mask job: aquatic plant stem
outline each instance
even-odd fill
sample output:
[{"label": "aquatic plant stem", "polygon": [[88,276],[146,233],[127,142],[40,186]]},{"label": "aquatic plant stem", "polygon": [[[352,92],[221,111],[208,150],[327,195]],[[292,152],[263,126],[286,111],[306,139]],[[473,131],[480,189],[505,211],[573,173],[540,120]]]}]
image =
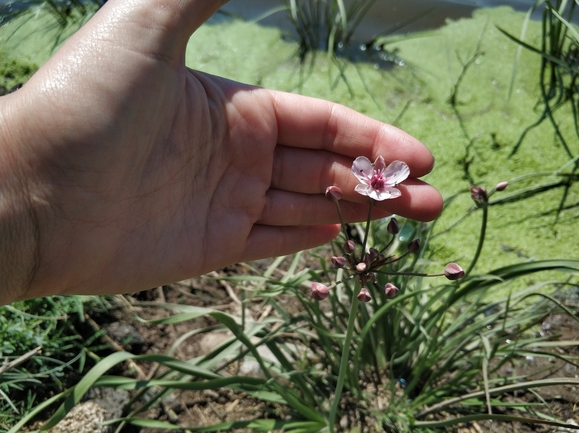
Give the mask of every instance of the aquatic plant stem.
[{"label": "aquatic plant stem", "polygon": [[357,312],[359,306],[359,302],[357,295],[360,289],[360,284],[357,280],[353,292],[348,323],[344,340],[339,370],[338,376],[338,380],[330,411],[329,420],[330,433],[335,433],[335,426],[337,411],[339,406],[347,369],[348,369],[349,349],[351,341],[356,320]]},{"label": "aquatic plant stem", "polygon": [[488,220],[488,204],[482,208],[483,214],[481,225],[481,228],[478,245],[473,258],[469,267],[465,272],[465,278],[468,276],[475,266],[479,258],[482,251],[483,246],[486,235],[486,231]]}]

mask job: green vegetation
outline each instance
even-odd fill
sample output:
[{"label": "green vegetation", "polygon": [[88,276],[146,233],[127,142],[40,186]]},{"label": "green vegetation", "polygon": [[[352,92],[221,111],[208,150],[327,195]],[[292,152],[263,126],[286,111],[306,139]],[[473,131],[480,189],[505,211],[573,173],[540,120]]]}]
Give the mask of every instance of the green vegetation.
[{"label": "green vegetation", "polygon": [[20,61],[13,59],[7,60],[1,52],[0,57],[3,61],[0,65],[0,95],[7,93],[19,87],[27,81],[38,68],[35,64],[24,61]]},{"label": "green vegetation", "polygon": [[38,403],[42,402],[49,395],[63,391],[76,381],[84,368],[93,363],[89,359],[95,356],[89,348],[100,335],[85,338],[77,331],[77,326],[83,327],[85,306],[93,311],[97,306],[95,299],[72,296],[70,297],[54,297],[18,302],[11,305],[0,307],[0,358],[5,362],[0,367],[0,431],[6,429]]}]

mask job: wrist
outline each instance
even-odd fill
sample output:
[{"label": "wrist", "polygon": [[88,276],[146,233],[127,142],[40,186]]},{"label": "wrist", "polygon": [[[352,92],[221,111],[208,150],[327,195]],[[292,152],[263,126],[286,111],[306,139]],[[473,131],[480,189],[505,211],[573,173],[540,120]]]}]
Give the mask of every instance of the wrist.
[{"label": "wrist", "polygon": [[29,297],[29,291],[39,263],[38,250],[39,229],[30,194],[30,179],[23,162],[21,145],[22,141],[18,135],[19,127],[11,114],[6,109],[16,95],[11,95],[0,98],[0,305],[6,304]]}]

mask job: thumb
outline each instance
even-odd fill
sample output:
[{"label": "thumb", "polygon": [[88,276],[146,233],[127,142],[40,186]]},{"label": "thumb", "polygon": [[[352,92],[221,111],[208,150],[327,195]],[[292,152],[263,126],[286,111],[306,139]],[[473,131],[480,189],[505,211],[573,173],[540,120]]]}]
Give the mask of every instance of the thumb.
[{"label": "thumb", "polygon": [[181,61],[190,36],[228,0],[109,0],[93,18],[87,27],[97,26],[102,32],[101,36],[109,40],[119,40],[131,45],[126,48],[161,58],[177,59]]}]

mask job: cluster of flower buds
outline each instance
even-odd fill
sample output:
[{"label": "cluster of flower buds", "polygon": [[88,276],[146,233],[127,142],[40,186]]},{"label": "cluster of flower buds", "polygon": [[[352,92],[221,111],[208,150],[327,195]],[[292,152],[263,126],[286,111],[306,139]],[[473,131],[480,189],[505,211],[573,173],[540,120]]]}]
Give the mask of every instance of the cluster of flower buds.
[{"label": "cluster of flower buds", "polygon": [[[332,264],[337,268],[342,268],[350,271],[358,281],[362,288],[359,295],[360,301],[367,302],[372,299],[365,285],[369,283],[376,282],[376,273],[386,265],[400,259],[400,257],[387,256],[375,248],[369,248],[367,252],[361,256],[361,260],[356,254],[356,246],[353,240],[347,240],[343,246],[344,256],[335,256],[331,258]],[[390,234],[395,235],[399,232],[399,223],[393,216],[388,223],[387,229]],[[392,298],[398,295],[399,289],[391,283],[387,283],[384,289],[387,297]],[[419,251],[420,247],[420,239],[414,239],[408,245],[408,250],[406,254],[415,253]]]},{"label": "cluster of flower buds", "polygon": [[[357,279],[360,284],[361,288],[358,298],[361,302],[368,302],[372,299],[369,291],[366,285],[370,283],[376,283],[376,273],[385,265],[399,259],[395,257],[386,255],[375,248],[369,248],[367,252],[361,256],[361,260],[356,253],[356,243],[352,240],[347,240],[342,247],[344,255],[331,257],[331,261],[334,267],[348,270]],[[320,300],[325,299],[329,294],[329,288],[317,282],[312,284],[311,291],[313,299]],[[387,283],[384,288],[385,293],[388,298],[394,298],[399,294],[399,290],[393,283]],[[399,223],[393,216],[388,223],[387,229],[390,234],[395,235],[399,232]],[[420,239],[414,239],[408,245],[408,250],[407,254],[418,252],[420,247]],[[341,191],[338,191],[337,187],[330,187],[327,192],[328,199],[341,195]]]},{"label": "cluster of flower buds", "polygon": [[480,186],[471,186],[470,189],[471,197],[477,206],[477,207],[482,208],[487,207],[488,203],[488,196],[487,192],[485,188]]},{"label": "cluster of flower buds", "polygon": [[494,191],[488,193],[485,187],[475,185],[470,187],[470,191],[471,197],[475,203],[477,207],[482,208],[486,208],[489,202],[489,198],[494,192],[499,191],[504,191],[508,185],[508,181],[504,181],[496,184]]},{"label": "cluster of flower buds", "polygon": [[[358,282],[361,288],[357,297],[360,302],[369,302],[372,298],[367,286],[370,282],[376,285],[376,274],[386,265],[400,259],[408,254],[417,253],[420,249],[420,239],[415,239],[408,243],[407,252],[402,256],[398,257],[387,255],[375,248],[370,248],[357,254],[355,242],[350,239],[345,242],[342,248],[343,255],[330,258],[335,267],[347,270]],[[352,166],[352,171],[361,183],[354,189],[359,193],[378,201],[400,197],[401,191],[395,187],[409,175],[409,170],[406,164],[400,161],[395,161],[387,166],[383,158],[379,156],[373,164],[366,157],[357,157]],[[464,277],[464,272],[458,264],[452,262],[446,266],[444,273],[435,275],[415,274],[421,276],[438,276],[443,275],[450,280],[456,280]],[[331,186],[326,189],[326,198],[335,203],[342,226],[344,225],[339,204],[343,194],[341,189],[336,186]],[[321,283],[315,282],[311,286],[311,297],[316,300],[325,300],[329,295],[330,289]],[[484,188],[474,186],[471,190],[473,199],[482,205],[488,203],[488,197]],[[394,298],[401,292],[393,283],[387,283],[384,287],[385,297]],[[399,222],[392,216],[387,226],[387,230],[393,237],[399,233]]]}]

